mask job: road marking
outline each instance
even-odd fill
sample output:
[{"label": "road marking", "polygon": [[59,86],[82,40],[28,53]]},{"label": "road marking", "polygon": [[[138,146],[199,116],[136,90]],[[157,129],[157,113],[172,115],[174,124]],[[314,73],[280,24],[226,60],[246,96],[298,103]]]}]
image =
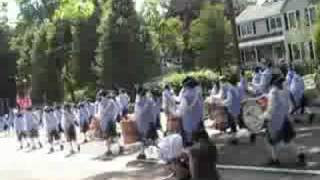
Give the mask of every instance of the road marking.
[{"label": "road marking", "polygon": [[232,170],[237,170],[254,171],[260,171],[270,173],[286,173],[290,174],[311,175],[320,175],[320,171],[316,170],[304,170],[292,169],[274,168],[266,167],[248,166],[244,166],[226,165],[219,165],[215,166],[219,169]]}]

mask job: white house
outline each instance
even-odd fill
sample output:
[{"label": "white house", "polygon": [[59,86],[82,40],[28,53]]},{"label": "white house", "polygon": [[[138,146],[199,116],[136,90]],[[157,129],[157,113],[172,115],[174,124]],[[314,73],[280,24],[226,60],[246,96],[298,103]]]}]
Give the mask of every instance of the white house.
[{"label": "white house", "polygon": [[259,0],[256,5],[248,6],[236,19],[238,32],[239,46],[241,53],[241,58],[246,65],[258,63],[263,59],[273,60],[275,64],[283,60],[290,62],[294,62],[311,61],[316,59],[315,43],[313,33],[315,29],[316,13],[315,0]]}]

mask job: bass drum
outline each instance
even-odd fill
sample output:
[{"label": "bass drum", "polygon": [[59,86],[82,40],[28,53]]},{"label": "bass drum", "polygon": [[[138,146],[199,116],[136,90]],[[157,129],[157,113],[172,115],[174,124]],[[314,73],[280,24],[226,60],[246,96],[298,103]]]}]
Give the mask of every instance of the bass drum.
[{"label": "bass drum", "polygon": [[249,131],[250,131],[253,133],[257,133],[261,131],[263,127],[264,123],[264,119],[261,118],[261,116],[264,112],[264,108],[266,107],[261,106],[260,102],[254,101],[248,101],[244,103],[242,109],[243,107],[243,120],[245,124]]},{"label": "bass drum", "polygon": [[128,115],[128,117],[127,119],[123,119],[120,123],[122,133],[124,144],[129,145],[127,144],[132,144],[138,142],[139,138],[139,134],[137,129],[137,125],[133,115]]}]

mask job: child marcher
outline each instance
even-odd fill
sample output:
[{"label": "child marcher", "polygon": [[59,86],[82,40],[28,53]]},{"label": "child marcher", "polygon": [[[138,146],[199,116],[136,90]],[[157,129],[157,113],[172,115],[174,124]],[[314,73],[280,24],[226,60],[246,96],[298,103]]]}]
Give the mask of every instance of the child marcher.
[{"label": "child marcher", "polygon": [[66,139],[66,140],[70,145],[70,154],[74,154],[75,152],[73,147],[74,147],[75,144],[77,147],[77,149],[80,153],[80,146],[77,142],[76,127],[76,118],[73,112],[72,111],[71,106],[70,104],[66,104],[64,108],[64,112],[63,113],[64,115],[62,119],[62,127],[64,131]]},{"label": "child marcher", "polygon": [[23,142],[25,141],[27,143],[26,139],[27,135],[25,131],[24,130],[24,118],[22,113],[20,112],[18,113],[17,113],[14,119],[14,127],[16,134],[19,145],[19,150],[23,149],[24,148],[24,144]]},{"label": "child marcher", "polygon": [[50,145],[49,153],[53,153],[54,151],[54,141],[56,141],[60,146],[60,148],[61,152],[64,148],[63,144],[62,143],[59,131],[59,123],[57,119],[54,114],[54,110],[51,108],[47,107],[45,108],[44,119],[44,126],[47,133],[48,141]]}]

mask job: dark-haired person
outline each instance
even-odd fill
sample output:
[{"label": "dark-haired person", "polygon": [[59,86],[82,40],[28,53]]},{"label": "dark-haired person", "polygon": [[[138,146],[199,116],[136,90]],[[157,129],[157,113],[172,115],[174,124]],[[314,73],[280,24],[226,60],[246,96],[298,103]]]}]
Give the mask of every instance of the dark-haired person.
[{"label": "dark-haired person", "polygon": [[198,131],[201,126],[203,115],[203,104],[202,99],[199,94],[198,84],[194,79],[190,79],[184,82],[184,86],[182,91],[180,94],[180,104],[178,108],[178,111],[182,119],[182,125],[184,133],[184,142],[186,146],[190,146],[192,143],[192,134],[197,131]]},{"label": "dark-haired person", "polygon": [[83,143],[87,143],[88,141],[87,136],[87,132],[89,129],[90,120],[89,117],[90,119],[88,108],[87,109],[84,102],[82,102],[81,104],[80,102],[79,109],[79,114],[78,112],[79,117],[80,131],[83,135]]},{"label": "dark-haired person", "polygon": [[60,146],[60,150],[63,150],[64,148],[64,147],[61,141],[61,138],[59,130],[59,123],[57,119],[54,114],[54,110],[51,108],[47,107],[46,109],[45,107],[44,118],[44,126],[47,133],[48,139],[48,141],[50,145],[49,153],[53,153],[54,151],[54,141],[58,142],[58,143]]},{"label": "dark-haired person", "polygon": [[233,136],[231,141],[233,144],[237,144],[236,134],[237,132],[237,123],[239,120],[239,118],[241,110],[241,102],[239,90],[237,86],[238,79],[236,75],[237,74],[233,74],[227,79],[229,79],[229,83],[225,83],[226,93],[225,91],[223,102],[222,100],[222,105],[226,108],[228,116],[228,125],[231,129],[232,134]]},{"label": "dark-haired person", "polygon": [[116,121],[118,113],[119,112],[118,107],[114,99],[111,95],[108,95],[108,96],[102,99],[101,106],[101,118],[100,125],[102,132],[104,140],[105,138],[105,143],[107,147],[107,151],[106,151],[105,155],[110,155],[112,154],[111,147],[113,140],[117,135],[116,128]]},{"label": "dark-haired person", "polygon": [[304,163],[305,159],[304,154],[299,154],[296,145],[292,141],[295,136],[295,132],[292,125],[288,119],[289,111],[289,95],[287,91],[283,86],[284,82],[284,78],[277,74],[273,74],[271,85],[271,89],[268,95],[268,106],[265,112],[262,117],[266,120],[267,128],[267,136],[269,145],[271,152],[271,158],[268,164],[271,165],[279,165],[280,163],[279,159],[278,154],[284,144],[289,147],[293,151],[297,154],[299,162]]},{"label": "dark-haired person", "polygon": [[25,132],[26,132],[30,142],[32,150],[35,150],[36,148],[35,140],[36,141],[38,142],[39,148],[42,148],[42,145],[39,139],[39,125],[37,121],[35,116],[33,114],[32,109],[33,108],[29,107],[24,114],[24,118]]},{"label": "dark-haired person", "polygon": [[25,131],[24,130],[24,117],[22,113],[20,112],[18,113],[17,113],[14,119],[14,127],[16,134],[19,144],[19,150],[23,149],[23,145],[24,143],[23,144],[24,140],[27,144],[26,136],[27,138],[27,135]]},{"label": "dark-haired person", "polygon": [[121,112],[121,117],[125,117],[125,119],[127,115],[129,110],[130,97],[129,96],[126,92],[126,91],[122,89],[123,90],[120,90],[119,94],[116,98],[117,101],[119,105]]},{"label": "dark-haired person", "polygon": [[62,127],[64,131],[66,140],[70,145],[70,154],[74,154],[75,152],[73,145],[77,146],[77,150],[80,151],[80,146],[77,142],[76,125],[76,123],[77,119],[75,115],[72,111],[70,104],[66,104],[64,108],[63,115],[62,123]]}]

